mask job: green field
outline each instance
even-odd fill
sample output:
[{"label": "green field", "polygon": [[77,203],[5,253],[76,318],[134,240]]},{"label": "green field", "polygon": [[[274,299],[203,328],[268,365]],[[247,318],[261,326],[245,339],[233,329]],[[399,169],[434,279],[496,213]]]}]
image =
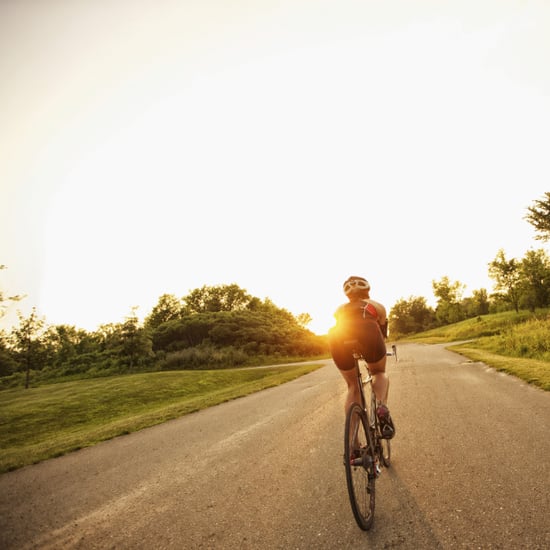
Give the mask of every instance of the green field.
[{"label": "green field", "polygon": [[203,371],[174,371],[136,374],[56,383],[28,389],[17,388],[0,392],[0,473],[73,451],[117,436],[122,435],[270,387],[282,384],[319,368],[322,363],[303,364],[278,367]]}]

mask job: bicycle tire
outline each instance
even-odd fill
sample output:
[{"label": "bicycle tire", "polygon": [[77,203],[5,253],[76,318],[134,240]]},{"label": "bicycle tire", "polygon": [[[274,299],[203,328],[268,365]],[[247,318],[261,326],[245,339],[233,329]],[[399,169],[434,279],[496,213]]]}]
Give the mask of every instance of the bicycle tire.
[{"label": "bicycle tire", "polygon": [[[373,437],[364,410],[355,402],[350,408],[346,416],[345,431],[344,459],[348,492],[352,511],[358,526],[363,530],[370,530],[374,520],[375,498],[375,481],[376,477],[375,466],[375,454]],[[360,457],[355,456],[358,449]]]},{"label": "bicycle tire", "polygon": [[380,456],[380,460],[384,467],[389,468],[391,465],[391,445],[390,440],[382,438],[379,439]]}]

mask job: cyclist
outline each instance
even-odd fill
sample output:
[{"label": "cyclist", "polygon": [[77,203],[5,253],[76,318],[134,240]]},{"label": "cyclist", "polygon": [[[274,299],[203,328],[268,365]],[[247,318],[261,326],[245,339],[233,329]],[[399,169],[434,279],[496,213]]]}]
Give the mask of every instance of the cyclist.
[{"label": "cyclist", "polygon": [[379,418],[383,437],[390,439],[395,435],[395,428],[387,406],[387,402],[389,387],[389,379],[386,373],[386,343],[388,324],[386,310],[384,306],[370,298],[370,284],[364,277],[352,276],[343,283],[343,290],[349,302],[340,306],[335,312],[336,324],[329,332],[329,343],[331,355],[347,384],[348,390],[345,406],[345,412],[355,402],[360,403],[361,399],[354,366],[353,350],[345,342],[355,339],[359,344],[361,353],[367,363],[373,379],[372,386],[378,402],[377,413]]}]

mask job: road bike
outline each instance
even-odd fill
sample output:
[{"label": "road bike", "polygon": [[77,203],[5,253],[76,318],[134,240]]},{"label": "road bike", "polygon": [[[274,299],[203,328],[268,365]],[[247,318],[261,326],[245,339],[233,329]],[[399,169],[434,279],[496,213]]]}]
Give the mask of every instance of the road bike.
[{"label": "road bike", "polygon": [[[355,403],[351,406],[346,415],[344,441],[344,461],[347,485],[351,506],[355,519],[359,527],[364,530],[369,530],[372,526],[374,520],[375,500],[375,483],[381,472],[382,467],[389,468],[391,463],[391,449],[390,440],[382,438],[380,425],[376,410],[377,406],[376,397],[372,389],[372,375],[368,369],[368,365],[359,351],[358,341],[350,341],[345,343],[351,347],[355,363],[355,369],[360,390],[361,403]],[[392,344],[392,352],[387,352],[387,356],[394,356],[397,362],[397,351],[396,346]],[[365,367],[365,377],[363,377],[360,366],[362,362]]]}]

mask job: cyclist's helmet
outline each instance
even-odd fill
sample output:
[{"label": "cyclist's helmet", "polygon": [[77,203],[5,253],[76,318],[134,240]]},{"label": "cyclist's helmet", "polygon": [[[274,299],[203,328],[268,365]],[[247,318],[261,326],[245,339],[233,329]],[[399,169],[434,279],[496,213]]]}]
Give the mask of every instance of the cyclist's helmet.
[{"label": "cyclist's helmet", "polygon": [[370,291],[370,284],[365,278],[356,276],[350,276],[344,283],[343,287],[344,293],[348,296],[358,291],[363,290]]}]

